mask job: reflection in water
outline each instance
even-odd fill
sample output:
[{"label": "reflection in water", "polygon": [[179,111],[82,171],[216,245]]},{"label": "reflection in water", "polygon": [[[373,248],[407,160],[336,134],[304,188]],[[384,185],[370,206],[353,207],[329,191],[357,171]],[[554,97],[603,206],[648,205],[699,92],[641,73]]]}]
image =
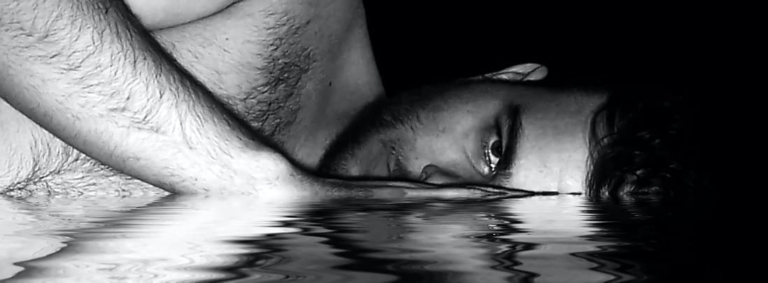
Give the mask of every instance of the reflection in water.
[{"label": "reflection in water", "polygon": [[82,229],[98,226],[97,221],[121,216],[123,212],[154,202],[159,197],[147,196],[130,198],[83,198],[79,199],[36,197],[22,200],[0,198],[0,279],[8,278],[23,269],[17,264],[12,264],[47,256],[61,249],[70,240],[69,231],[76,229]]},{"label": "reflection in water", "polygon": [[601,265],[578,254],[600,251],[600,246],[607,246],[612,243],[589,240],[587,237],[597,232],[587,214],[583,213],[586,200],[582,197],[565,195],[558,197],[535,197],[520,201],[508,208],[516,215],[521,222],[518,226],[526,232],[504,237],[530,244],[530,248],[518,252],[513,255],[522,264],[517,268],[537,274],[535,282],[604,282],[619,279],[613,275],[592,270]]},{"label": "reflection in water", "polygon": [[[238,264],[241,254],[254,252],[256,248],[232,244],[225,241],[239,239],[243,237],[258,237],[272,233],[295,232],[292,228],[280,227],[279,222],[288,220],[287,215],[292,213],[289,203],[282,203],[276,208],[273,203],[241,197],[232,198],[178,197],[171,196],[129,208],[116,215],[105,216],[117,211],[106,209],[96,211],[105,215],[92,217],[88,211],[84,211],[81,223],[59,228],[70,239],[65,241],[66,247],[44,258],[16,264],[26,269],[14,276],[15,281],[38,280],[86,282],[102,282],[122,280],[135,281],[169,282],[225,279],[235,275],[218,269]],[[57,215],[49,222],[56,225],[67,221]],[[85,206],[73,207],[78,212]],[[59,208],[55,205],[49,211]]]},{"label": "reflection in water", "polygon": [[[661,202],[652,200],[628,202],[592,201],[580,196],[565,195],[482,201],[444,202],[430,200],[393,202],[384,200],[342,199],[315,201],[267,201],[245,197],[167,197],[114,199],[0,199],[0,279],[12,277],[10,281],[86,281],[90,282],[131,281],[160,282],[199,281],[268,282],[302,280],[308,282],[596,282],[663,281],[670,271],[670,263],[688,260],[686,252],[697,247],[679,238],[679,229],[671,232],[654,224],[670,222],[660,218]],[[681,242],[688,248],[676,249]]]},{"label": "reflection in water", "polygon": [[[505,251],[511,243],[504,241],[494,241],[491,236],[515,233],[515,228],[511,225],[514,221],[501,209],[508,202],[414,203],[395,203],[350,201],[346,200],[317,205],[307,212],[307,221],[302,223],[307,230],[325,231],[314,235],[325,238],[324,244],[336,251],[338,256],[347,262],[335,267],[339,274],[358,274],[363,272],[367,275],[356,282],[505,282],[508,278],[521,276],[508,266],[514,265],[493,259],[494,254]],[[301,248],[284,252],[287,258],[301,257]],[[301,235],[287,234],[282,237],[301,237]]]}]

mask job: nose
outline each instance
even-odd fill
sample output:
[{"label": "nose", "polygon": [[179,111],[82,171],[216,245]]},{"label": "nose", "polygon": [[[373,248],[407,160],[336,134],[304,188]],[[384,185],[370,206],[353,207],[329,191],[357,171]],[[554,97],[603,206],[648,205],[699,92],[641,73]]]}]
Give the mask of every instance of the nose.
[{"label": "nose", "polygon": [[436,184],[443,184],[458,183],[462,181],[461,177],[456,174],[435,165],[430,164],[423,167],[420,177],[420,180],[427,183]]}]

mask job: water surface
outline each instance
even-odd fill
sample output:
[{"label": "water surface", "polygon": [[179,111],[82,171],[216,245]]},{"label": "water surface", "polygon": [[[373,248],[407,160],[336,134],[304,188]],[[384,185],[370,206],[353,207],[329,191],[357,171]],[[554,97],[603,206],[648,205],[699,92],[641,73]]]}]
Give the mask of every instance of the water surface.
[{"label": "water surface", "polygon": [[326,200],[267,201],[246,197],[183,197],[173,196],[66,198],[42,197],[21,199],[0,197],[0,278],[13,282],[51,281],[56,282],[193,282],[202,281],[269,282],[299,281],[306,282],[657,282],[711,279],[719,274],[717,262],[701,260],[714,247],[696,240],[698,223],[686,213],[697,208],[683,203],[668,203],[662,199],[646,198],[615,200],[592,200],[582,196],[560,195],[453,202],[430,200],[395,201],[347,198]]}]

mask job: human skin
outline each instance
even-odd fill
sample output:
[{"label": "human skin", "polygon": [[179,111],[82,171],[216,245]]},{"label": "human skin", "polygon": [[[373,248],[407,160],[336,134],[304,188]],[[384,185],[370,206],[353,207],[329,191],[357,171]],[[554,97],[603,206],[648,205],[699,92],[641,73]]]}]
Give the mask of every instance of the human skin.
[{"label": "human skin", "polygon": [[38,185],[88,185],[96,187],[114,183],[127,189],[152,186],[179,193],[250,193],[281,197],[310,192],[338,192],[353,188],[434,188],[412,183],[379,182],[355,183],[317,178],[303,169],[315,167],[328,144],[360,108],[383,93],[368,39],[362,4],[358,1],[212,1],[200,6],[188,1],[179,6],[177,1],[89,1],[45,0],[24,1],[2,0],[0,42],[0,109],[3,131],[16,133],[5,141],[1,154],[6,157],[0,182],[3,187]]},{"label": "human skin", "polygon": [[581,193],[585,191],[588,168],[590,123],[596,110],[607,97],[604,91],[546,87],[496,80],[468,80],[440,86],[425,87],[388,100],[364,113],[355,124],[345,131],[323,159],[321,168],[331,175],[416,180],[436,184],[465,183],[486,184],[544,192]]},{"label": "human skin", "polygon": [[[95,159],[111,168],[167,191],[188,193],[255,192],[264,195],[285,193],[259,189],[257,185],[270,184],[285,188],[320,187],[324,185],[306,186],[315,178],[294,166],[278,149],[311,163],[312,157],[300,157],[315,152],[323,143],[291,137],[297,135],[330,136],[337,129],[312,125],[309,121],[326,125],[339,124],[357,105],[366,103],[382,91],[368,44],[361,3],[354,1],[319,2],[315,1],[293,2],[241,1],[211,15],[185,24],[148,33],[121,1],[2,1],[2,29],[0,33],[0,92],[7,105],[3,105],[4,127],[17,132],[4,148],[18,158],[6,161],[16,177],[40,170],[54,172],[80,164],[71,160]],[[244,123],[237,117],[238,107],[231,107],[237,100],[264,95],[247,93],[266,81],[260,54],[267,48],[288,48],[292,53],[294,46],[269,46],[269,31],[283,15],[293,22],[321,18],[292,35],[296,45],[308,45],[317,58],[297,81],[300,86],[300,113],[295,116],[297,128],[283,127],[279,132],[264,125],[276,122],[265,119]],[[29,144],[39,144],[58,152],[51,162],[42,158],[41,150]],[[254,103],[248,111],[257,113],[262,104]],[[326,17],[334,12],[345,12],[346,17]],[[307,133],[308,129],[321,129],[321,133]],[[262,132],[274,133],[275,137],[264,137]],[[282,144],[277,150],[267,144]],[[342,97],[346,103],[332,103]],[[67,144],[55,140],[48,132]]]}]

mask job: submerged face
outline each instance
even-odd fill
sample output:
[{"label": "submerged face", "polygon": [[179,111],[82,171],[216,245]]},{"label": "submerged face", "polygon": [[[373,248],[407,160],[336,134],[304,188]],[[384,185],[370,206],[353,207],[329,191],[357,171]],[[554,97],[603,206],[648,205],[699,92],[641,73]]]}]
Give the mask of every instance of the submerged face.
[{"label": "submerged face", "polygon": [[536,191],[583,192],[587,168],[589,122],[595,110],[606,97],[602,94],[536,87],[498,81],[481,81],[477,80],[421,89],[419,93],[386,100],[364,111],[363,116],[350,126],[331,147],[321,163],[321,171],[340,176],[388,178],[424,181],[430,183],[483,183]]}]

